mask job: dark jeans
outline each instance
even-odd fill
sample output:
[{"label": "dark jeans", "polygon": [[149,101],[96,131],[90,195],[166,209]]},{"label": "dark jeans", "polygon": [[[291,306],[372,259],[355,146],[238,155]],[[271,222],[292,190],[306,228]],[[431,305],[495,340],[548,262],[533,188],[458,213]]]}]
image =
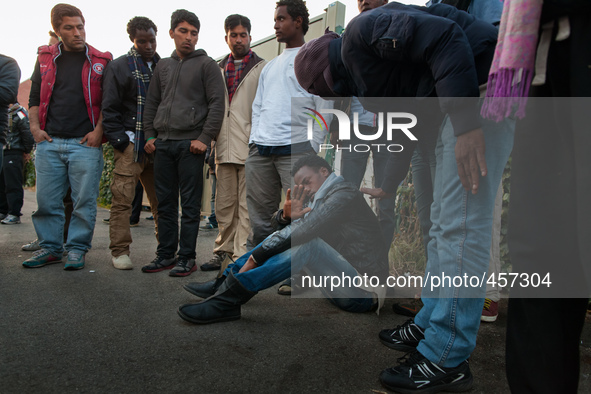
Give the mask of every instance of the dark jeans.
[{"label": "dark jeans", "polygon": [[217,179],[216,174],[209,174],[211,181],[211,187],[212,191],[210,203],[211,207],[211,214],[208,218],[209,223],[213,226],[216,227],[218,226],[218,223],[215,211],[216,188],[217,184]]},{"label": "dark jeans", "polygon": [[[159,232],[159,245],[157,249],[157,256],[164,258],[173,258],[178,249],[178,258],[194,259],[196,255],[196,246],[199,227],[203,181],[203,170],[205,154],[194,154],[189,151],[191,140],[157,140],[155,144],[156,148],[154,163],[155,187],[158,200]],[[182,211],[179,239],[178,210],[179,193]]]},{"label": "dark jeans", "polygon": [[142,185],[140,181],[138,181],[136,186],[134,198],[132,202],[132,210],[130,218],[130,223],[138,223],[140,219],[141,209],[142,211],[143,194],[144,190]]},{"label": "dark jeans", "polygon": [[23,205],[24,192],[23,189],[23,160],[22,151],[6,151],[4,154],[2,169],[0,173],[0,213],[13,215],[19,217],[21,216],[21,209]]},{"label": "dark jeans", "polygon": [[[373,161],[374,187],[380,187],[385,175],[385,167],[388,160],[389,154],[386,147],[389,143],[384,132],[378,140],[369,142],[358,139],[356,135],[352,132],[350,143],[351,147],[351,151],[343,150],[341,162],[342,169],[341,174],[346,181],[353,183],[356,187],[360,187],[366,171],[366,167],[370,152],[355,152],[352,147],[357,144],[361,144],[370,145],[372,154]],[[395,198],[388,198],[377,201],[378,207],[378,217],[383,236],[389,247],[392,241],[396,226],[395,219]],[[365,135],[376,134],[376,128],[369,126],[359,125],[360,132]],[[373,144],[385,144],[379,147],[371,146]]]}]

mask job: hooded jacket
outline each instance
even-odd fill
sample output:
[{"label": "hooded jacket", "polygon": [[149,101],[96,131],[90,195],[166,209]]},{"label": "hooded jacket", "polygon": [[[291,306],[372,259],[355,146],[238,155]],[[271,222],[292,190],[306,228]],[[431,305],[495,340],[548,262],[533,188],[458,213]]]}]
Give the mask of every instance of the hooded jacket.
[{"label": "hooded jacket", "polygon": [[174,50],[171,57],[160,60],[157,65],[149,88],[144,113],[144,131],[146,140],[155,137],[162,140],[198,140],[209,146],[212,139],[216,138],[220,130],[224,116],[224,82],[216,62],[208,56],[204,50],[200,49],[193,52],[181,60]]},{"label": "hooded jacket", "polygon": [[[391,2],[381,7],[360,14],[351,21],[341,39],[332,42],[329,51],[335,92],[346,95],[356,95],[361,98],[368,97],[438,97],[442,112],[449,114],[456,136],[480,127],[479,115],[476,104],[480,85],[486,82],[493,56],[498,32],[495,27],[451,6],[438,4],[428,8]],[[365,108],[373,112],[387,112],[380,108],[371,107],[362,99]]]},{"label": "hooded jacket", "polygon": [[[249,152],[248,144],[251,130],[252,110],[252,106],[257,90],[259,77],[266,62],[254,53],[243,71],[241,80],[233,96],[232,102],[230,104],[226,82],[224,91],[225,95],[225,114],[222,126],[216,142],[215,151],[215,160],[216,164],[232,163],[244,165]],[[228,54],[219,64],[225,82],[225,69],[229,55]]]},{"label": "hooded jacket", "polygon": [[[112,56],[110,52],[101,52],[86,43],[86,57],[88,61],[84,62],[81,76],[85,101],[88,111],[89,119],[95,128],[100,116],[102,98],[102,85],[103,73],[108,63],[112,60]],[[61,54],[62,50],[62,42],[51,46],[44,45],[38,48],[38,57],[41,74],[41,80],[39,112],[40,127],[44,131],[54,85],[56,80],[57,71],[56,60]]]}]

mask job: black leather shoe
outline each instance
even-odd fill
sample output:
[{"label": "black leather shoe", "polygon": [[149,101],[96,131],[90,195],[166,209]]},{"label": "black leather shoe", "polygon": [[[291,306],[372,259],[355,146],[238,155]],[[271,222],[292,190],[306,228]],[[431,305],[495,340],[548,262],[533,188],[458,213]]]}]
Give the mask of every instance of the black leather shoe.
[{"label": "black leather shoe", "polygon": [[227,277],[223,276],[222,277],[206,282],[191,282],[183,286],[185,290],[192,294],[205,299],[215,294],[215,293]]},{"label": "black leather shoe", "polygon": [[241,305],[245,303],[258,293],[246,289],[234,276],[231,272],[214,295],[201,302],[194,304],[186,304],[179,307],[178,313],[181,318],[189,322],[197,324],[207,324],[240,319],[241,315]]}]

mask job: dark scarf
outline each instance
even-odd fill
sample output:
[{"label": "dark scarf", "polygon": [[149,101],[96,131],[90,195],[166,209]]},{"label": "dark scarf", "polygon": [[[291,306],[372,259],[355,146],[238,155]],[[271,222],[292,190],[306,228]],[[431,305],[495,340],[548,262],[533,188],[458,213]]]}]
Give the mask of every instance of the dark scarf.
[{"label": "dark scarf", "polygon": [[231,102],[233,96],[241,80],[242,72],[248,63],[252,54],[254,53],[250,49],[248,53],[243,59],[237,69],[235,68],[234,59],[232,54],[229,55],[227,63],[225,69],[225,74],[227,82],[227,86],[229,98],[229,102]]},{"label": "dark scarf", "polygon": [[[147,66],[135,48],[133,46],[127,54],[128,60],[128,65],[134,78],[137,80],[137,103],[136,126],[134,142],[134,161],[137,162],[142,158],[144,151],[143,114],[144,106],[146,101],[146,97],[152,73]],[[156,53],[153,58],[154,65],[161,59]]]}]

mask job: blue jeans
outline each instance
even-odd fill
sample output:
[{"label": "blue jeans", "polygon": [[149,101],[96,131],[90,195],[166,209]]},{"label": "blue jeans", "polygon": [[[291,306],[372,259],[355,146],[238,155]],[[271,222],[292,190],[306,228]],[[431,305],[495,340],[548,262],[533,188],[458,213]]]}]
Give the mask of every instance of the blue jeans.
[{"label": "blue jeans", "polygon": [[[246,289],[255,292],[268,288],[283,281],[291,276],[291,272],[299,272],[305,269],[311,276],[340,276],[345,275],[352,278],[358,276],[357,271],[334,249],[320,238],[316,238],[304,244],[296,246],[270,258],[261,266],[242,273],[238,273],[240,269],[246,262],[253,251],[260,247],[261,243],[255,248],[242,256],[234,263],[228,266],[223,275],[227,276],[230,272],[234,273],[235,277]],[[336,287],[332,289],[321,286],[322,293],[336,306],[346,311],[359,313],[369,311],[375,306],[372,294],[362,289],[355,287]]]},{"label": "blue jeans", "polygon": [[87,146],[79,143],[80,138],[63,139],[54,137],[52,142],[44,141],[37,144],[36,157],[35,161],[37,181],[36,189],[38,208],[33,215],[33,221],[41,248],[46,249],[54,255],[60,255],[63,251],[63,235],[65,220],[63,200],[69,187],[72,191],[73,210],[66,242],[66,250],[86,253],[91,247],[97,211],[97,200],[99,193],[99,183],[103,166],[103,158],[102,147],[96,148]]},{"label": "blue jeans", "polygon": [[[450,120],[446,118],[436,150],[437,163],[433,205],[431,209],[431,226],[426,272],[432,277],[436,275],[481,276],[488,270],[491,239],[494,202],[504,167],[512,149],[514,122],[509,120],[497,123],[482,120],[486,146],[486,161],[489,175],[480,178],[478,194],[474,195],[464,190],[458,176],[455,154],[456,139]],[[445,286],[431,291],[429,286],[423,288],[422,295],[424,306],[415,318],[415,323],[425,330],[425,339],[419,343],[418,350],[431,361],[443,367],[454,367],[469,357],[475,346],[485,294],[486,283],[479,288]]]},{"label": "blue jeans", "polygon": [[429,135],[429,143],[419,144],[416,148],[411,160],[412,168],[412,179],[414,187],[416,205],[423,238],[423,242],[426,256],[428,257],[428,253],[429,231],[432,224],[430,219],[431,205],[433,202],[433,188],[436,172],[435,146],[437,141],[437,132]]}]

